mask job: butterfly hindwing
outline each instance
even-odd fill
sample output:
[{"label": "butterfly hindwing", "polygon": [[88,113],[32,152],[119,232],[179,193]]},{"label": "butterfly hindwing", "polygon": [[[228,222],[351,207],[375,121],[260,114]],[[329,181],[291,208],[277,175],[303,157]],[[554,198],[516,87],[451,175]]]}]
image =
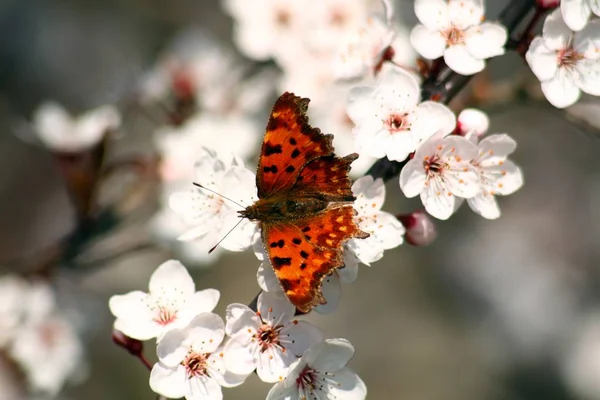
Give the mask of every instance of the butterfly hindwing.
[{"label": "butterfly hindwing", "polygon": [[325,303],[321,289],[323,278],[343,265],[342,248],[344,242],[354,237],[364,237],[366,234],[358,229],[353,220],[354,212],[352,206],[343,206],[328,209],[311,217],[292,222],[262,223],[262,237],[270,262],[279,281],[287,297],[300,311],[308,312],[316,305]]},{"label": "butterfly hindwing", "polygon": [[333,155],[332,135],[323,135],[319,129],[310,126],[306,115],[309,99],[297,97],[291,93],[285,92],[276,102],[272,110],[266,130],[259,160],[257,174],[258,198],[264,198],[292,188],[296,181],[302,168],[311,161],[319,157]]},{"label": "butterfly hindwing", "polygon": [[348,176],[350,169],[350,164],[359,156],[354,153],[340,159],[334,155],[320,157],[309,162],[301,171],[292,190],[293,194],[298,193],[304,195],[315,195],[328,201],[335,202],[354,201],[355,199],[351,187],[351,182]]}]

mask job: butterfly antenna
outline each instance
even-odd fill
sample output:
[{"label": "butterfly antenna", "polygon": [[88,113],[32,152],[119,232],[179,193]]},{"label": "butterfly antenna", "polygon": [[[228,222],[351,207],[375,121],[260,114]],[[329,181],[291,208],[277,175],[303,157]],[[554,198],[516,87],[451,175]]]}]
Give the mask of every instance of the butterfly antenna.
[{"label": "butterfly antenna", "polygon": [[241,218],[235,225],[235,226],[228,231],[217,243],[216,245],[211,248],[208,252],[208,254],[212,253],[227,236],[243,221],[243,218]]},{"label": "butterfly antenna", "polygon": [[205,190],[209,191],[229,201],[230,201],[238,206],[243,209],[246,208],[246,207],[228,197],[225,196],[219,193],[200,184],[195,182],[193,182],[193,185]]}]

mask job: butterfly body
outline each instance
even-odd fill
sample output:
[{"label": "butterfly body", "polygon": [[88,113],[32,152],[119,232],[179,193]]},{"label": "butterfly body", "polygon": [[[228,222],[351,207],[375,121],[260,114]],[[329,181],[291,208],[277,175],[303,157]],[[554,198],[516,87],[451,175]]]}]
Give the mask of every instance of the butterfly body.
[{"label": "butterfly body", "polygon": [[351,205],[354,200],[348,175],[350,165],[359,155],[353,154],[339,158],[333,152],[332,135],[322,134],[319,129],[309,126],[306,114],[309,101],[286,92],[275,102],[266,130],[257,171],[258,201],[240,212],[240,216],[260,222],[263,243],[270,262],[288,299],[301,311],[308,312],[316,305],[326,303],[321,291],[322,279],[343,265],[343,243],[352,238],[367,238],[368,234],[360,230],[354,221],[355,211]]}]

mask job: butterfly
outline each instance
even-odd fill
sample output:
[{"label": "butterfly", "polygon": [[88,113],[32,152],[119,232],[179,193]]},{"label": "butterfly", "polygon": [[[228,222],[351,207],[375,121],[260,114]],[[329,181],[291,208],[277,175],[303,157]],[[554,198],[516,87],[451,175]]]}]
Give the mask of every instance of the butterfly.
[{"label": "butterfly", "polygon": [[250,220],[259,221],[263,244],[274,271],[288,299],[299,311],[308,312],[317,304],[327,304],[321,290],[323,278],[343,266],[343,244],[351,238],[365,238],[370,235],[360,230],[354,221],[355,211],[352,206],[354,199],[348,174],[351,164],[359,155],[354,153],[340,158],[334,154],[332,143],[333,135],[321,133],[320,129],[309,126],[307,114],[309,99],[297,97],[292,93],[286,92],[275,102],[266,129],[259,159],[256,180],[258,191],[258,201],[240,212],[240,216]]}]

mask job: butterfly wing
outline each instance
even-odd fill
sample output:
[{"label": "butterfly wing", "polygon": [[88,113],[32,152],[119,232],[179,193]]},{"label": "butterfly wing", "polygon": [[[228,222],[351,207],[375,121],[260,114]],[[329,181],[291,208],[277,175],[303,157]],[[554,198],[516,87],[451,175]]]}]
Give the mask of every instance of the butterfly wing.
[{"label": "butterfly wing", "polygon": [[321,289],[323,278],[343,265],[342,246],[348,240],[354,237],[364,237],[369,236],[357,227],[353,219],[355,212],[351,205],[346,205],[338,207],[329,208],[313,216],[304,219],[291,222],[262,222],[262,236],[269,259],[277,277],[288,299],[302,312],[309,312],[316,304],[326,304]]},{"label": "butterfly wing", "polygon": [[308,107],[309,99],[298,97],[286,91],[275,103],[268,122],[261,150],[256,178],[259,198],[264,198],[283,191],[291,189],[296,182],[300,172],[305,165],[311,161],[320,157],[333,155],[332,140],[334,136],[322,134],[320,130],[309,125],[306,114]]}]

